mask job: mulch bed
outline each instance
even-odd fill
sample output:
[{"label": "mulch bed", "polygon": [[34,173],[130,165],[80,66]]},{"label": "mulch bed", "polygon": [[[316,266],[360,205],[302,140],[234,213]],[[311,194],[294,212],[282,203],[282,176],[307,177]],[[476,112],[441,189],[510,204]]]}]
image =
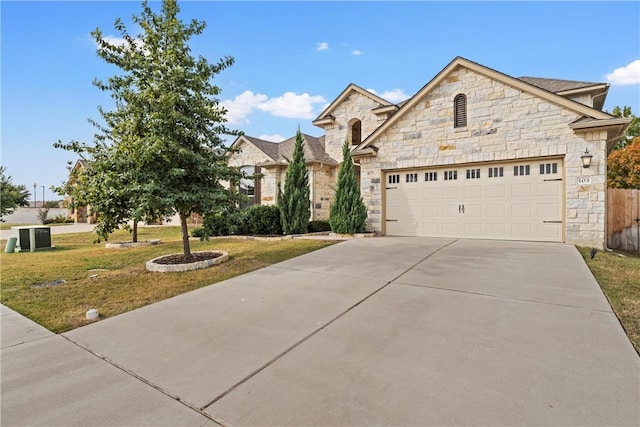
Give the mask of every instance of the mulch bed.
[{"label": "mulch bed", "polygon": [[169,255],[155,260],[154,263],[157,264],[167,265],[182,264],[186,264],[209,260],[217,258],[223,255],[218,252],[199,252],[197,253],[192,253],[191,259],[187,260],[183,254],[179,254]]}]

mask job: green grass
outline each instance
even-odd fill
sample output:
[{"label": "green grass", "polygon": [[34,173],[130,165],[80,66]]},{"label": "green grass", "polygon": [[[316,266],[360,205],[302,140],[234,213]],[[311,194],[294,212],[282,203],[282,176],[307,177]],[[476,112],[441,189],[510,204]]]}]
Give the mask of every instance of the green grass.
[{"label": "green grass", "polygon": [[623,257],[614,252],[603,252],[599,251],[593,259],[590,258],[590,248],[578,248],[609,301],[614,311],[619,319],[636,350],[640,353],[640,255],[636,253],[625,252]]},{"label": "green grass", "polygon": [[[4,304],[56,333],[64,332],[86,324],[85,313],[91,308],[98,309],[102,318],[113,316],[186,292],[206,286],[330,245],[336,242],[295,239],[270,241],[230,239],[212,239],[208,241],[191,241],[191,251],[199,251],[220,249],[229,253],[230,261],[207,269],[177,273],[153,273],[145,270],[144,263],[153,258],[164,255],[183,252],[179,227],[150,227],[139,229],[139,240],[158,239],[162,241],[159,245],[124,249],[106,249],[104,243],[94,244],[95,234],[89,233],[52,235],[53,250],[28,253],[0,254],[2,270],[0,300]],[[111,236],[110,241],[126,241],[131,239],[129,232],[120,231]],[[37,286],[60,279],[67,280],[65,284],[54,286]]]}]

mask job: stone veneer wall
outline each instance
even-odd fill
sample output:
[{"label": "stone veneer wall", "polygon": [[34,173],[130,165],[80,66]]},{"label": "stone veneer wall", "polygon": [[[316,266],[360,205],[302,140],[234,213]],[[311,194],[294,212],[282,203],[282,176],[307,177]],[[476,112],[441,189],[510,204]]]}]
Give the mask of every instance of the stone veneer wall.
[{"label": "stone veneer wall", "polygon": [[[369,213],[368,229],[379,232],[383,231],[383,191],[385,171],[396,169],[506,160],[558,156],[564,158],[565,194],[565,242],[602,248],[605,242],[606,131],[575,134],[568,125],[578,118],[578,114],[461,67],[429,93],[410,111],[373,143],[379,148],[377,157],[361,158],[362,172],[361,184],[364,200]],[[467,96],[468,127],[459,129],[453,127],[453,97],[460,92]],[[371,107],[371,102],[363,97],[353,97],[343,109],[345,116],[335,119],[341,124],[354,113]],[[593,154],[592,165],[588,170],[582,167],[580,157],[586,147]],[[331,129],[326,133],[332,137],[328,141],[344,140],[346,130],[341,128],[339,133]],[[591,185],[578,185],[578,177],[591,177]]]},{"label": "stone veneer wall", "polygon": [[312,220],[329,220],[330,206],[333,201],[335,191],[334,190],[337,179],[337,168],[325,165],[321,166],[317,164],[308,166],[310,180],[311,194],[313,208]]},{"label": "stone veneer wall", "polygon": [[372,109],[382,106],[370,98],[354,91],[350,95],[331,112],[337,118],[334,124],[325,126],[325,141],[326,151],[330,157],[339,161],[342,159],[342,147],[346,138],[350,136],[349,121],[353,119],[359,119],[361,122],[361,139],[363,140],[375,130],[384,121],[371,111]]},{"label": "stone veneer wall", "polygon": [[[312,219],[321,220],[328,220],[330,205],[333,199],[334,189],[336,177],[336,168],[331,166],[315,164],[309,164],[307,167],[309,174],[309,180],[311,192],[311,201],[313,205]],[[278,183],[284,184],[287,166],[283,166],[262,167],[261,172],[262,176],[260,194],[261,198],[260,205],[273,205],[277,202]],[[228,161],[231,166],[240,167],[250,165],[254,165],[272,160],[260,150],[250,144],[243,143],[238,147],[243,151],[233,154]]]}]

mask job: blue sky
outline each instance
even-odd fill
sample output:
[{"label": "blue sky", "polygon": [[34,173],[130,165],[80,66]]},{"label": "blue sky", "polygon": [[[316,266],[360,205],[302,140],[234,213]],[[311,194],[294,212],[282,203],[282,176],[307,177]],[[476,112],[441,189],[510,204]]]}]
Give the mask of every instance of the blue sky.
[{"label": "blue sky", "polygon": [[[323,131],[310,123],[349,83],[355,83],[396,103],[415,93],[458,55],[515,77],[528,76],[611,83],[605,109],[610,111],[615,105],[630,105],[634,113],[640,114],[640,2],[239,2],[188,1],[180,3],[183,22],[195,18],[208,22],[204,34],[191,40],[193,52],[214,62],[229,54],[237,61],[214,80],[223,91],[219,99],[228,108],[229,125],[250,135],[272,140],[292,136],[299,125],[303,132],[319,137]],[[92,142],[94,129],[86,119],[98,117],[97,106],[111,107],[110,98],[92,85],[93,78],[105,79],[118,71],[95,56],[95,46],[88,34],[97,27],[107,36],[119,37],[112,24],[120,16],[133,34],[138,32],[129,19],[141,9],[138,1],[86,2],[37,2],[1,0],[1,163],[16,184],[25,184],[31,192],[36,182],[40,201],[44,184],[47,199],[56,198],[48,187],[61,184],[67,177],[66,161],[76,161],[75,154],[52,148],[56,140]],[[155,9],[160,3],[150,2]]]}]

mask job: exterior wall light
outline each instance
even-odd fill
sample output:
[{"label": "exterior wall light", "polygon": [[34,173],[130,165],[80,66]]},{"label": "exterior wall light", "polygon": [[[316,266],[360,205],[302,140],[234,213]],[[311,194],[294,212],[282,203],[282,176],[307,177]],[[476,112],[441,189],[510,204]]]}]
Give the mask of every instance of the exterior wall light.
[{"label": "exterior wall light", "polygon": [[588,152],[588,149],[585,149],[585,151],[581,156],[581,157],[583,168],[589,168],[591,164],[592,157],[593,157],[591,153]]}]

